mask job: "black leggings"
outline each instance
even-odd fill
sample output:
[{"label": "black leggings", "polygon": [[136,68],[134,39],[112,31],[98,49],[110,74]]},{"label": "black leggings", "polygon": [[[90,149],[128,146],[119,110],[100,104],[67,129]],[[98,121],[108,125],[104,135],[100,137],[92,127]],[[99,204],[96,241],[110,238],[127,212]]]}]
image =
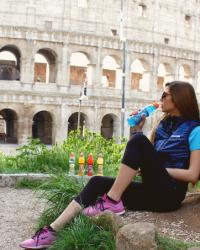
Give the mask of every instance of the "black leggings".
[{"label": "black leggings", "polygon": [[[184,198],[187,190],[187,183],[179,182],[175,181],[171,178],[166,170],[162,165],[162,159],[156,151],[147,137],[140,133],[138,133],[131,138],[127,144],[122,161],[122,163],[136,170],[140,167],[142,179],[142,183],[134,182],[130,183],[122,195],[122,200],[126,208],[133,210],[160,211],[171,211],[180,207],[181,202]],[[75,199],[78,203],[86,207],[95,203],[98,198],[109,191],[115,180],[114,178],[96,176],[91,179],[81,192]]]}]

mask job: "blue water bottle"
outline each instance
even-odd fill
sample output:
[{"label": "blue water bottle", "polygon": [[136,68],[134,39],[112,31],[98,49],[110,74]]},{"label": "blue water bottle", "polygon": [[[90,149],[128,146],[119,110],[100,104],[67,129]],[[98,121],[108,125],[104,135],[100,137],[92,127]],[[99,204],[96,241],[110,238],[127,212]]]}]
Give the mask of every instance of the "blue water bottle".
[{"label": "blue water bottle", "polygon": [[141,122],[143,116],[147,117],[153,113],[159,106],[159,104],[158,103],[154,103],[145,107],[136,114],[134,115],[129,116],[127,120],[129,125],[131,126],[129,127],[133,127],[140,123],[140,120]]}]

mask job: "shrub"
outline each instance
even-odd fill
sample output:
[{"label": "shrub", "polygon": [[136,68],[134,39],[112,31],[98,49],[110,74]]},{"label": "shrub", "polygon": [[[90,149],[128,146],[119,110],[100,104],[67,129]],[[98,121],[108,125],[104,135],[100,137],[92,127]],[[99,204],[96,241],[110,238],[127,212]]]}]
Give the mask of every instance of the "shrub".
[{"label": "shrub", "polygon": [[74,152],[76,157],[76,166],[78,169],[78,158],[80,153],[83,152],[86,159],[90,152],[91,153],[93,154],[94,162],[94,167],[95,173],[97,170],[97,165],[96,160],[98,156],[99,153],[102,153],[104,158],[104,174],[107,175],[115,176],[117,171],[119,168],[122,155],[123,151],[125,147],[125,142],[127,141],[123,140],[120,144],[113,139],[109,139],[109,140],[104,138],[99,134],[93,133],[86,130],[83,138],[78,131],[73,131],[69,134],[68,138],[64,141],[63,146],[64,150],[66,153],[66,159],[68,163],[68,161],[70,152]]},{"label": "shrub", "polygon": [[77,194],[81,191],[85,184],[82,178],[79,180],[75,178],[74,178],[61,175],[60,176],[56,176],[44,182],[44,183],[38,188],[43,190],[41,196],[41,198],[45,199],[47,202],[48,207],[47,209],[42,215],[39,221],[39,228],[49,224],[50,223],[60,214]]},{"label": "shrub", "polygon": [[80,215],[75,218],[73,222],[67,227],[59,232],[57,240],[54,245],[49,249],[54,250],[67,250],[65,249],[72,250],[107,250],[114,250],[115,248],[115,243],[113,234],[108,230],[102,227],[97,226],[94,221],[90,218],[83,216]]},{"label": "shrub", "polygon": [[17,156],[6,156],[1,153],[0,156],[0,172],[9,173],[27,172],[38,173],[64,173],[64,172],[68,173],[69,165],[69,154],[74,151],[76,158],[76,171],[78,171],[78,158],[80,153],[84,151],[85,158],[87,158],[88,154],[92,153],[95,161],[94,164],[94,171],[97,172],[97,165],[96,160],[99,153],[102,153],[104,157],[104,175],[115,176],[118,169],[120,165],[121,156],[125,146],[124,140],[121,144],[117,144],[114,139],[106,140],[101,135],[90,132],[86,130],[83,138],[77,131],[72,131],[62,145],[55,145],[49,148],[45,145],[41,143],[39,139],[35,139],[29,138],[27,144],[20,146],[17,150]]}]

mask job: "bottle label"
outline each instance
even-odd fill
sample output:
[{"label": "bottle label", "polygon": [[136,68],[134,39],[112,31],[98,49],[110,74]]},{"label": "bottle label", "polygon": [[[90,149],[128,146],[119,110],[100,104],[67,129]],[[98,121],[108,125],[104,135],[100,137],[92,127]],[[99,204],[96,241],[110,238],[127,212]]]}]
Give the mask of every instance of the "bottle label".
[{"label": "bottle label", "polygon": [[157,107],[154,105],[149,105],[147,106],[142,110],[138,113],[129,117],[127,120],[127,121],[131,128],[132,127],[133,127],[140,123],[140,120],[141,122],[143,116],[147,117],[155,111]]},{"label": "bottle label", "polygon": [[69,167],[69,175],[74,175],[75,173],[75,165],[74,164],[70,164]]}]

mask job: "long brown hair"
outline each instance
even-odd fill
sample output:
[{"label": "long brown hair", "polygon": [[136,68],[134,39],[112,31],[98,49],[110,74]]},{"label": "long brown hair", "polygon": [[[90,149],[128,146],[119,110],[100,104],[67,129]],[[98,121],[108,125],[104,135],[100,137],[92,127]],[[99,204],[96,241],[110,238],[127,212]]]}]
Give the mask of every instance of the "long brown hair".
[{"label": "long brown hair", "polygon": [[[195,120],[200,121],[200,116],[197,98],[196,97],[195,91],[193,87],[190,83],[182,81],[173,81],[165,84],[166,87],[168,87],[174,103],[177,108],[181,114],[182,117],[187,120]],[[153,128],[150,138],[151,142],[153,143],[155,138],[155,134],[157,126]],[[167,118],[169,114],[165,114],[162,118],[158,123],[162,120]]]},{"label": "long brown hair", "polygon": [[169,90],[172,96],[172,100],[184,119],[193,120],[200,120],[200,118],[198,104],[195,92],[193,87],[190,83],[181,81],[173,81],[165,84],[166,87],[169,87]]}]

